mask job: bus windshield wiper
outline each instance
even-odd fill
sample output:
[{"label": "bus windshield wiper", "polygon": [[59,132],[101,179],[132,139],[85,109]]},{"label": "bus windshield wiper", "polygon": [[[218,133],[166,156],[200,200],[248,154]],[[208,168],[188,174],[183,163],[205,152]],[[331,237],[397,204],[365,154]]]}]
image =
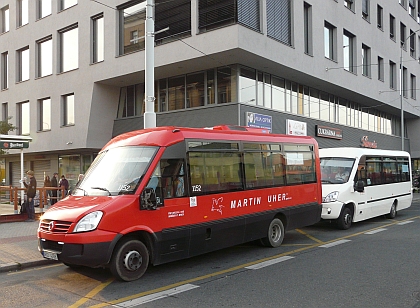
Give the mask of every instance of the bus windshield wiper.
[{"label": "bus windshield wiper", "polygon": [[96,189],[108,192],[109,196],[111,196],[112,195],[108,189],[100,187],[91,187],[91,189]]},{"label": "bus windshield wiper", "polygon": [[88,195],[86,191],[87,190],[83,190],[85,189],[79,187],[75,187],[75,189],[82,190],[83,191],[83,195],[86,196]]}]

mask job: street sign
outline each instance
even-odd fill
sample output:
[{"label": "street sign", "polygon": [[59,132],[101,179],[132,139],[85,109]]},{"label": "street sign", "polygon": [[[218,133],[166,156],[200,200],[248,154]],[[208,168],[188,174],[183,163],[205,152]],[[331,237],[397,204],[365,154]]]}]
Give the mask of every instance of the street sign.
[{"label": "street sign", "polygon": [[0,149],[16,149],[29,148],[29,141],[0,141]]}]

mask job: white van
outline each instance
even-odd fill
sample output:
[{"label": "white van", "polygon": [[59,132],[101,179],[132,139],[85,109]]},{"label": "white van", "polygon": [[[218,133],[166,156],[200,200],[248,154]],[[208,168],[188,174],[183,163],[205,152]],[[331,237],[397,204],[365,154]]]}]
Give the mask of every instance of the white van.
[{"label": "white van", "polygon": [[387,214],[387,218],[395,218],[397,211],[410,207],[412,202],[412,184],[411,161],[409,152],[361,148],[324,148],[319,151],[320,155],[323,205],[321,218],[327,220],[335,220],[339,229],[349,229],[352,223]]}]

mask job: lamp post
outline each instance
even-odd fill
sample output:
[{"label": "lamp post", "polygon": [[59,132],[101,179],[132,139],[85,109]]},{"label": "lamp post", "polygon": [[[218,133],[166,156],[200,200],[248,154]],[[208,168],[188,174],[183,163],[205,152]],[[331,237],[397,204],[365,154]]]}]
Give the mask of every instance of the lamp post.
[{"label": "lamp post", "polygon": [[403,48],[409,38],[419,31],[420,31],[420,28],[412,33],[405,39],[401,45],[400,50],[400,96],[401,116],[401,150],[404,150],[404,118],[403,99]]},{"label": "lamp post", "polygon": [[145,35],[145,103],[144,124],[144,128],[151,128],[156,127],[156,114],[154,110],[154,103],[155,99],[154,94],[154,34],[155,36],[154,27],[154,18],[153,16],[154,0],[147,0],[146,5]]}]

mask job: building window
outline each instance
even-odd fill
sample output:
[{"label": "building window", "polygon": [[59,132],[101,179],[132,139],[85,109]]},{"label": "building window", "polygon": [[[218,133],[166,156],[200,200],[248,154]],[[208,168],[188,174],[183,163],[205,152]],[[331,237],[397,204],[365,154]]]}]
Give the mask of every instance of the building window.
[{"label": "building window", "polygon": [[[135,116],[139,116],[143,113],[142,107],[144,103],[144,84],[139,84],[135,85],[120,88],[120,97],[119,102],[118,113],[117,117],[122,118]],[[159,110],[154,110],[157,111]]]},{"label": "building window", "polygon": [[243,103],[247,103],[251,104],[256,105],[256,70],[254,69],[246,68],[242,67],[240,68],[239,79],[239,101]]},{"label": "building window", "polygon": [[409,0],[409,4],[408,9],[410,16],[412,16],[414,19],[416,14],[416,9],[415,0]]},{"label": "building window", "polygon": [[400,37],[401,49],[402,47],[405,51],[406,49],[406,47],[405,42],[407,38],[406,37],[406,26],[402,23],[400,23]]},{"label": "building window", "polygon": [[186,76],[186,89],[187,95],[186,100],[187,108],[191,108],[195,107],[204,106],[205,102],[205,97],[204,76],[204,72],[190,74]]},{"label": "building window", "polygon": [[43,98],[45,99],[40,99],[38,102],[38,120],[39,118],[38,129],[40,131],[46,131],[51,130],[51,99],[49,98]]},{"label": "building window", "polygon": [[100,62],[104,60],[104,18],[103,14],[102,14],[92,17],[92,63],[95,63]]},{"label": "building window", "polygon": [[29,65],[30,57],[29,52],[29,48],[28,46],[24,48],[17,51],[18,59],[18,72],[17,77],[18,77],[17,81],[19,82],[29,80],[29,71],[30,73]]},{"label": "building window", "polygon": [[0,77],[1,81],[1,90],[7,89],[8,87],[9,66],[8,56],[8,52],[5,52],[1,54],[1,73]]},{"label": "building window", "polygon": [[344,6],[348,8],[349,9],[354,12],[354,1],[352,0],[344,0]]},{"label": "building window", "polygon": [[354,36],[350,33],[348,31],[344,30],[343,39],[343,53],[344,69],[350,72],[356,73],[355,72],[355,70],[356,64],[354,60]]},{"label": "building window", "polygon": [[59,7],[60,11],[64,10],[73,6],[77,4],[79,2],[76,0],[59,0]]},{"label": "building window", "polygon": [[378,56],[378,80],[383,81],[384,81],[384,62],[383,58]]},{"label": "building window", "polygon": [[120,29],[120,54],[126,54],[135,51],[140,50],[145,48],[145,31],[146,3],[145,1],[140,3],[137,0],[135,4],[125,5],[118,8],[119,12],[121,28]]},{"label": "building window", "polygon": [[52,0],[38,0],[37,3],[37,19],[41,19],[52,14],[51,2]]},{"label": "building window", "polygon": [[335,60],[336,56],[335,55],[335,44],[336,39],[335,38],[336,32],[336,28],[329,23],[325,21],[324,24],[324,54],[326,58],[333,60]]},{"label": "building window", "polygon": [[1,30],[0,28],[0,33],[4,33],[9,31],[9,6],[6,6],[2,8],[0,14],[1,12],[0,18],[1,18],[0,22]]},{"label": "building window", "polygon": [[395,42],[395,33],[396,21],[394,16],[390,15],[390,38],[394,40]]},{"label": "building window", "polygon": [[410,76],[411,91],[410,95],[412,99],[416,99],[416,76],[412,74]]},{"label": "building window", "polygon": [[53,74],[52,73],[52,37],[50,36],[48,37],[38,41],[37,44],[37,77],[42,77]]},{"label": "building window", "polygon": [[64,29],[59,31],[60,51],[60,72],[64,72],[79,68],[78,67],[78,29],[77,24]]},{"label": "building window", "polygon": [[379,29],[383,29],[383,8],[379,5],[377,5],[377,26]]},{"label": "building window", "polygon": [[370,1],[368,0],[362,0],[362,17],[368,21],[369,21],[370,9]]},{"label": "building window", "polygon": [[305,2],[304,3],[304,52],[309,55],[313,55],[313,50],[312,31],[312,6]]},{"label": "building window", "polygon": [[17,5],[18,12],[17,21],[18,22],[17,26],[19,27],[28,24],[29,11],[28,10],[28,0],[18,0]]},{"label": "building window", "polygon": [[[223,0],[213,1],[203,0],[198,0],[199,20],[199,25],[198,25],[200,32],[204,32],[232,24],[238,23],[256,31],[260,31],[260,0],[249,0],[245,1]],[[270,0],[267,3],[267,10],[268,28],[270,23],[270,17],[269,13],[271,8]],[[291,0],[276,0],[278,5],[285,9],[284,2],[288,2]],[[156,12],[156,16],[158,16],[158,12]]]},{"label": "building window", "polygon": [[362,45],[362,74],[367,77],[370,77],[371,75],[371,49],[367,46],[363,44]]},{"label": "building window", "polygon": [[30,133],[30,106],[29,101],[25,101],[27,102],[22,102],[17,104],[18,124],[17,131],[18,129],[18,135],[29,135]]},{"label": "building window", "polygon": [[292,46],[292,27],[291,0],[267,0],[266,8],[267,14],[267,36],[271,38],[275,39],[289,46]]},{"label": "building window", "polygon": [[399,4],[405,8],[406,8],[406,0],[399,0]]},{"label": "building window", "polygon": [[64,95],[62,98],[62,125],[65,126],[74,125],[75,123],[75,114],[74,116],[75,105],[74,94],[67,94],[69,95]]},{"label": "building window", "polygon": [[389,75],[390,84],[390,88],[392,89],[396,89],[396,63],[389,61],[389,71],[390,77]]},{"label": "building window", "polygon": [[2,103],[2,118],[1,116],[2,121],[7,121],[9,120],[8,111],[8,103]]},{"label": "building window", "polygon": [[[157,30],[162,29],[169,28],[169,30],[156,33],[155,40],[156,45],[162,44],[166,42],[170,42],[186,36],[191,36],[191,0],[178,0],[176,1],[160,1],[158,5],[155,6],[155,24],[159,26]],[[252,0],[250,8],[254,5],[255,0]],[[250,16],[250,19],[256,23],[255,19]],[[258,25],[259,23],[259,17],[258,19]]]},{"label": "building window", "polygon": [[407,98],[408,96],[408,85],[407,80],[408,76],[408,72],[406,67],[403,67],[403,77],[402,82],[403,96]]},{"label": "building window", "polygon": [[414,31],[410,30],[410,39],[409,37],[410,45],[410,56],[414,58],[416,58],[416,48],[415,50],[416,42],[416,36]]},{"label": "building window", "polygon": [[184,109],[185,107],[185,80],[184,76],[179,76],[177,77],[173,77],[168,79],[168,110],[175,110]]}]

